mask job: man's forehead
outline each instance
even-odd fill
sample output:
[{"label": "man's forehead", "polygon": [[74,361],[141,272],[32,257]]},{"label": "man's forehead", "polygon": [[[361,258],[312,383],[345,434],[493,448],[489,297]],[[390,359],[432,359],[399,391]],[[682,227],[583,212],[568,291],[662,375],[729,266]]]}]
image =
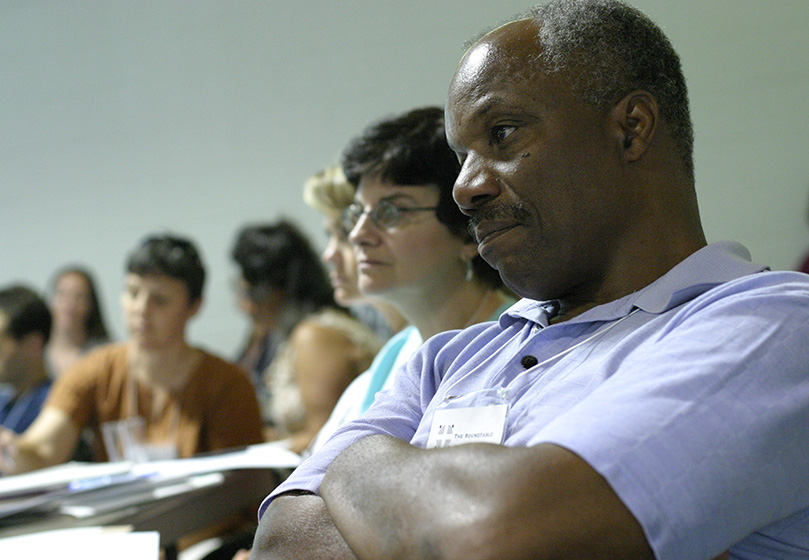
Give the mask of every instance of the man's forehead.
[{"label": "man's forehead", "polygon": [[503,65],[516,68],[523,67],[537,58],[540,50],[540,44],[538,38],[538,28],[532,20],[518,20],[503,25],[485,35],[466,50],[462,63],[473,65],[483,64],[487,66],[494,65]]},{"label": "man's forehead", "polygon": [[539,68],[536,63],[539,51],[535,27],[523,20],[506,25],[491,32],[467,50],[457,69],[450,88],[450,97],[464,96],[472,93],[476,97],[499,84],[513,85],[520,82],[532,81],[539,76]]}]

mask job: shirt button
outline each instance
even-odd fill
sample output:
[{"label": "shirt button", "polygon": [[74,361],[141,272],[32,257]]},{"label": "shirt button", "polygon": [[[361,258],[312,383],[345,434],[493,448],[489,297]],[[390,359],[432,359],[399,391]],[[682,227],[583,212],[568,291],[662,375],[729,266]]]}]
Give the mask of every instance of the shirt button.
[{"label": "shirt button", "polygon": [[521,360],[521,364],[526,370],[538,364],[537,358],[531,355],[525,355]]}]

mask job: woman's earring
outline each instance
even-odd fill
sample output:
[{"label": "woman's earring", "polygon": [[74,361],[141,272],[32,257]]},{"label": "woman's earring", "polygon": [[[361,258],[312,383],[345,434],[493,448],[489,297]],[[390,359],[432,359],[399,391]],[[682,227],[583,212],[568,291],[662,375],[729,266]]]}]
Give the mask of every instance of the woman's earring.
[{"label": "woman's earring", "polygon": [[466,266],[465,279],[468,282],[473,280],[474,276],[474,270],[473,263],[472,259],[470,259],[465,261]]}]

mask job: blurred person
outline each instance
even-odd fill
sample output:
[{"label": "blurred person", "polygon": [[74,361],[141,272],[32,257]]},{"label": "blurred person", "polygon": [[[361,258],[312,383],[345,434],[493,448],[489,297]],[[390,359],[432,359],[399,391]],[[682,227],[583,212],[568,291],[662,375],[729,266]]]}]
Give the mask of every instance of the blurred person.
[{"label": "blurred person", "polygon": [[[313,175],[305,182],[303,196],[306,203],[324,216],[324,228],[329,241],[321,257],[328,268],[335,301],[340,305],[349,309],[354,316],[367,325],[379,336],[386,339],[406,325],[406,321],[396,309],[382,300],[369,298],[359,292],[356,261],[353,247],[348,240],[342,217],[343,211],[353,202],[354,188],[347,180],[340,166],[332,166]],[[333,423],[336,418],[346,417],[355,406],[355,402],[361,403],[370,381],[370,370],[366,369],[348,385],[334,404],[327,420],[322,419],[317,423],[322,425],[314,437],[320,440],[326,422]],[[244,548],[252,544],[253,530],[228,541],[214,552],[206,556],[205,560],[231,559],[236,560],[248,560],[250,551]],[[314,439],[303,450],[303,440],[312,438],[308,435],[292,446],[306,452],[316,444]],[[367,355],[369,365],[372,355]]]},{"label": "blurred person", "polygon": [[105,325],[96,284],[90,272],[82,266],[69,266],[59,270],[55,275],[52,284],[49,305],[53,319],[52,331],[47,348],[47,359],[51,375],[56,378],[76,363],[87,352],[97,346],[110,342],[111,338]]},{"label": "blurred person", "polygon": [[268,439],[284,439],[293,452],[303,451],[328,418],[335,404],[348,384],[369,366],[381,343],[372,331],[337,305],[326,271],[305,235],[289,221],[282,220],[274,224],[249,226],[241,230],[233,254],[242,269],[243,303],[261,323],[275,339],[277,348],[272,361],[256,382],[265,391],[264,416],[273,427],[266,434]]},{"label": "blurred person", "polygon": [[31,424],[38,414],[51,386],[45,359],[45,349],[51,330],[51,314],[45,302],[34,290],[22,285],[15,285],[0,289],[0,425],[16,433],[21,433]]},{"label": "blurred person", "polygon": [[240,271],[235,283],[238,305],[250,320],[249,331],[237,361],[253,380],[262,408],[268,409],[270,396],[267,391],[265,373],[282,343],[301,319],[313,311],[334,304],[332,292],[325,274],[316,259],[312,259],[312,251],[306,238],[291,221],[281,220],[276,223],[246,225],[239,230],[230,254]]},{"label": "blurred person", "polygon": [[[352,309],[363,308],[377,309],[379,316],[383,317],[390,332],[397,333],[407,325],[407,321],[396,307],[383,299],[366,296],[360,292],[356,254],[348,236],[349,231],[344,223],[343,214],[354,201],[355,188],[345,176],[342,167],[338,165],[326,169],[309,178],[304,186],[304,199],[307,204],[324,215],[324,224],[329,240],[322,256],[323,261],[328,265],[335,298],[339,303]],[[339,425],[359,415],[364,405],[365,397],[369,390],[373,372],[380,369],[378,356],[368,369],[351,382],[339,399],[327,421],[318,433],[307,451],[312,451],[321,445],[323,440]],[[388,341],[377,356],[390,355],[393,349],[399,347],[413,332],[409,332]]]},{"label": "blurred person", "polygon": [[[29,428],[18,437],[6,432],[2,434],[3,459],[0,469],[7,473],[22,472],[62,463],[71,456],[83,428],[89,427],[95,435],[94,459],[101,462],[108,459],[147,460],[162,458],[189,457],[199,453],[262,442],[261,419],[255,394],[247,377],[239,368],[204,350],[191,346],[186,340],[186,326],[201,308],[205,271],[199,253],[189,240],[171,235],[152,235],[143,240],[128,257],[122,303],[129,336],[125,342],[96,348],[56,380],[40,414]],[[119,441],[133,441],[132,445],[118,448]]]},{"label": "blurred person", "polygon": [[305,202],[324,216],[324,227],[328,240],[327,245],[321,257],[328,267],[330,280],[334,290],[334,297],[338,304],[350,309],[353,314],[368,325],[382,338],[386,340],[399,331],[408,323],[395,307],[382,299],[365,296],[359,291],[357,265],[353,246],[348,239],[348,233],[342,219],[342,215],[346,208],[353,203],[355,188],[346,178],[341,166],[336,165],[325,169],[312,176],[305,182],[303,197]]}]

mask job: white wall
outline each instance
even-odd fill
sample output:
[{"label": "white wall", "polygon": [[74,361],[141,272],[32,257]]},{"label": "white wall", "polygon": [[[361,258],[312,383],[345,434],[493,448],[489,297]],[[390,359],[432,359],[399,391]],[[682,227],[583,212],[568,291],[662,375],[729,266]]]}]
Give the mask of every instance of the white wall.
[{"label": "white wall", "polygon": [[[196,239],[210,269],[206,306],[191,330],[191,340],[231,356],[245,328],[228,285],[235,271],[227,255],[236,230],[246,222],[291,216],[322,245],[318,216],[301,202],[301,184],[312,173],[336,160],[345,142],[372,120],[420,105],[441,104],[465,39],[528,6],[528,2],[509,0],[360,0],[238,1],[210,0],[77,1],[11,0],[0,4],[0,284],[22,280],[44,290],[54,269],[71,261],[89,265],[100,278],[106,314],[116,334],[125,335],[118,303],[124,257],[146,233],[168,229]],[[691,93],[696,133],[697,184],[709,240],[736,239],[748,245],[756,258],[778,268],[791,268],[809,243],[806,219],[809,160],[809,2],[750,0],[639,0],[635,3],[662,25],[681,54]]]}]

